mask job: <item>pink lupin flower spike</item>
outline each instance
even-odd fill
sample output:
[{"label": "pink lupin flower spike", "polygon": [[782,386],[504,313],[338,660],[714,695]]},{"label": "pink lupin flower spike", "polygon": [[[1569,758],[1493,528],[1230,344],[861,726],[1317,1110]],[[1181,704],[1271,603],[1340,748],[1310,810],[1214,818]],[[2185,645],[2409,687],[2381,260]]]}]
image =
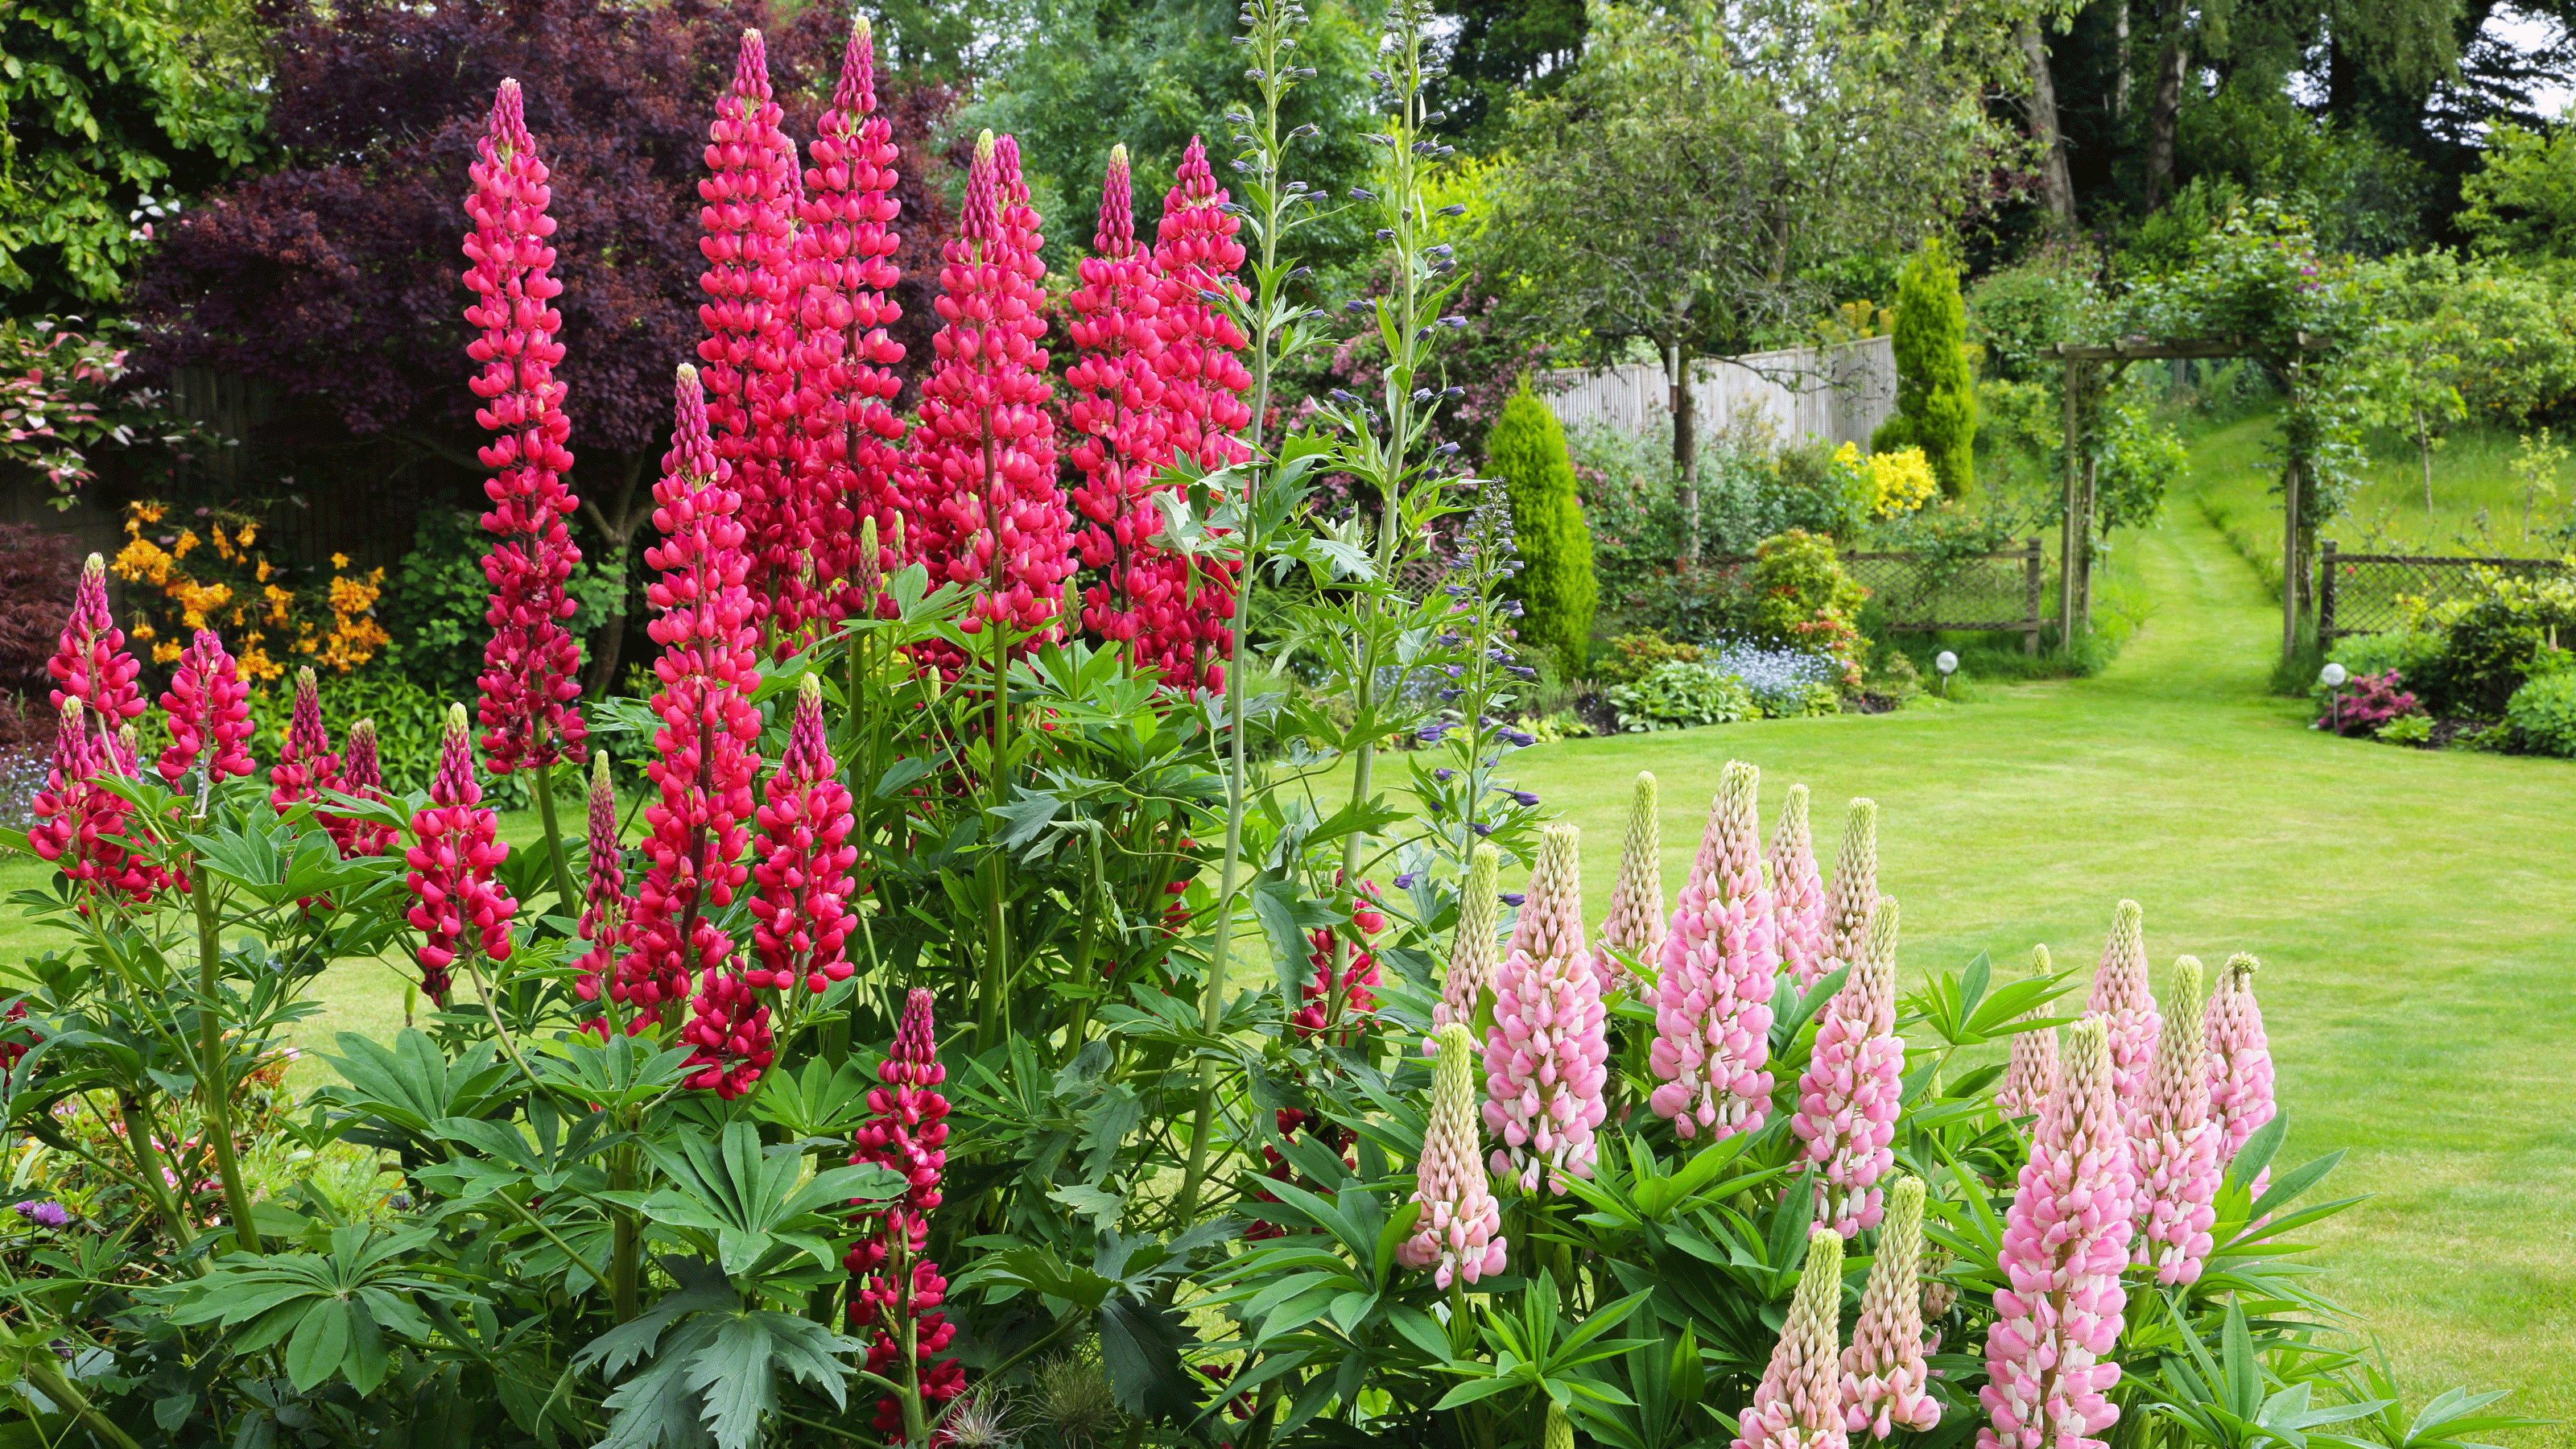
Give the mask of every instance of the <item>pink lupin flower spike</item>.
[{"label": "pink lupin flower spike", "polygon": [[1593,1132],[1607,1113],[1603,1098],[1609,1049],[1597,978],[1582,940],[1577,827],[1558,822],[1543,827],[1537,864],[1499,975],[1494,1023],[1487,1034],[1483,1058],[1487,1096],[1482,1110],[1487,1129],[1502,1141],[1489,1160],[1496,1175],[1516,1177],[1523,1193],[1554,1191],[1558,1175],[1590,1178],[1597,1150]]},{"label": "pink lupin flower spike", "polygon": [[84,708],[83,723],[104,739],[112,739],[122,725],[143,713],[144,703],[138,681],[141,665],[126,647],[125,635],[112,622],[105,580],[105,559],[95,552],[87,557],[77,585],[73,605],[46,669],[55,686],[48,695],[49,708],[59,717],[66,700],[78,700]]},{"label": "pink lupin flower spike", "polygon": [[819,678],[807,673],[801,682],[786,749],[766,788],[766,802],[758,812],[759,837],[754,846],[754,948],[759,964],[744,977],[756,989],[792,990],[800,984],[816,995],[853,974],[845,943],[857,920],[848,903],[855,884],[851,874],[858,850],[847,839],[854,826],[851,793],[839,781],[823,723]]},{"label": "pink lupin flower spike", "polygon": [[1481,994],[1497,990],[1501,960],[1498,939],[1500,852],[1488,842],[1479,842],[1471,853],[1469,870],[1460,890],[1458,919],[1442,984],[1442,999],[1433,1006],[1435,1028],[1455,1023],[1472,1026]]},{"label": "pink lupin flower spike", "polygon": [[[93,734],[80,698],[65,693],[59,705],[58,728],[45,786],[31,800],[29,847],[38,857],[55,865],[68,880],[91,887],[109,900],[121,894],[138,902],[148,899],[166,881],[162,871],[124,843],[123,834],[132,810],[125,800],[94,782],[100,774],[119,773],[113,738]],[[78,911],[88,915],[91,903],[83,898]]]},{"label": "pink lupin flower spike", "polygon": [[[351,726],[336,788],[341,794],[382,803],[388,798],[384,790],[376,731],[371,719],[361,719]],[[344,857],[381,857],[392,845],[399,831],[391,825],[324,812],[316,812]]]},{"label": "pink lupin flower spike", "polygon": [[1732,1449],[1846,1449],[1848,1439],[1839,1371],[1842,1237],[1820,1226],[1810,1232],[1804,1267],[1782,1332],[1750,1405],[1742,1413]]},{"label": "pink lupin flower spike", "polygon": [[615,975],[617,950],[634,903],[626,890],[624,851],[619,839],[616,798],[606,752],[596,752],[593,757],[587,804],[587,875],[584,910],[578,925],[578,937],[588,947],[575,963],[575,992],[585,1003],[598,1001]]},{"label": "pink lupin flower spike", "polygon": [[[1994,1100],[2004,1116],[2037,1116],[2057,1081],[2059,1072],[2059,1044],[2055,1027],[2041,1027],[2013,1034],[2006,1074]],[[2053,965],[2046,945],[2035,945],[2032,954],[2032,973],[2042,978],[2050,974]],[[2040,1017],[2044,1010],[2035,1008],[2026,1020]]]},{"label": "pink lupin flower spike", "polygon": [[[1654,965],[1659,959],[1667,927],[1660,864],[1660,824],[1655,775],[1640,771],[1635,780],[1608,912],[1599,935],[1604,947],[1614,947],[1643,964]],[[1605,972],[1604,987],[1636,993],[1640,983],[1605,950],[1597,958]]]},{"label": "pink lupin flower spike", "polygon": [[2115,1086],[2124,1111],[2134,1109],[2144,1089],[2162,1025],[2151,989],[2150,968],[2143,936],[2141,908],[2135,901],[2120,901],[2087,1000],[2087,1011],[2106,1018]]},{"label": "pink lupin flower spike", "polygon": [[1925,1187],[1920,1178],[1900,1175],[1888,1197],[1886,1218],[1881,1229],[1852,1342],[1841,1358],[1845,1426],[1851,1435],[1869,1434],[1884,1442],[1898,1426],[1922,1432],[1937,1427],[1943,1414],[1940,1403],[1929,1394],[1921,1273]]},{"label": "pink lupin flower spike", "polygon": [[2125,1299],[2120,1275],[2128,1263],[2131,1220],[2129,1147],[2112,1073],[2106,1021],[2090,1014],[2069,1031],[2059,1085],[2044,1108],[2007,1217],[1999,1261],[2007,1285],[1996,1290],[1986,1353],[1990,1381],[1978,1394],[1991,1422],[1978,1432],[1978,1449],[2105,1449],[2098,1435],[2119,1417],[2106,1395],[2121,1376],[2119,1363],[2106,1361],[2121,1331]]},{"label": "pink lupin flower spike", "polygon": [[281,813],[296,803],[320,799],[322,791],[338,787],[340,762],[332,752],[318,703],[318,681],[310,667],[299,668],[289,726],[278,764],[271,770],[271,806]]},{"label": "pink lupin flower spike", "polygon": [[[629,944],[610,997],[631,1012],[660,1022],[707,977],[730,977],[733,941],[711,921],[748,877],[743,855],[761,723],[748,697],[758,681],[759,651],[737,495],[711,437],[697,372],[683,365],[677,383],[677,423],[663,478],[656,484],[653,522],[663,541],[647,550],[646,563],[662,575],[646,591],[655,614],[647,634],[663,650],[653,666],[660,687],[651,704],[659,721],[647,774],[659,797],[645,812],[644,876],[628,926]],[[728,998],[714,1003],[724,1016],[735,1003]],[[729,1044],[737,1032],[718,1031],[720,1042]]]},{"label": "pink lupin flower spike", "polygon": [[1504,1271],[1507,1241],[1502,1235],[1500,1208],[1490,1189],[1478,1121],[1475,1046],[1467,1025],[1453,1021],[1438,1030],[1430,1117],[1417,1170],[1417,1189],[1412,1199],[1424,1208],[1415,1233],[1398,1246],[1397,1258],[1411,1269],[1434,1268],[1434,1285],[1446,1291],[1456,1279],[1472,1285],[1483,1276]]},{"label": "pink lupin flower spike", "polygon": [[2134,1265],[2153,1267],[2158,1282],[2167,1287],[2195,1283],[2211,1248],[2223,1128],[2210,1120],[2202,1015],[2202,967],[2195,957],[2179,957],[2172,976],[2172,1013],[2164,1020],[2148,1082],[2128,1120],[2138,1200],[2134,1217],[2140,1232],[2132,1258]]},{"label": "pink lupin flower spike", "polygon": [[254,769],[247,745],[254,729],[250,719],[247,686],[215,630],[197,629],[173,673],[170,689],[159,698],[174,742],[161,753],[155,769],[173,788],[211,745],[213,756],[204,762],[208,780],[248,776]]},{"label": "pink lupin flower spike", "polygon": [[[898,1331],[910,1323],[924,1411],[930,1414],[964,1390],[964,1369],[952,1358],[941,1358],[957,1332],[941,1310],[947,1283],[936,1263],[924,1258],[928,1215],[941,1205],[949,1102],[936,1089],[946,1074],[937,1060],[931,991],[912,989],[892,1047],[878,1071],[882,1085],[867,1094],[872,1119],[857,1129],[851,1165],[882,1165],[904,1173],[909,1185],[905,1194],[868,1220],[866,1230],[844,1257],[844,1266],[857,1281],[850,1295],[847,1318],[852,1329],[870,1334],[866,1370],[891,1378],[903,1353]],[[892,1443],[901,1442],[902,1415],[897,1400],[887,1396],[877,1401],[873,1426]]]},{"label": "pink lupin flower spike", "polygon": [[[1850,802],[1834,875],[1822,908],[1826,963],[1819,976],[1833,969],[1856,965],[1865,955],[1869,933],[1870,915],[1878,900],[1876,880],[1876,840],[1877,808],[1874,801],[1859,797]],[[1812,983],[1801,982],[1801,991]]]},{"label": "pink lupin flower spike", "polygon": [[1725,766],[1693,868],[1680,894],[1662,946],[1655,1002],[1657,1035],[1649,1050],[1649,1067],[1662,1084],[1651,1093],[1650,1106],[1686,1139],[1706,1130],[1715,1140],[1758,1128],[1768,1111],[1773,1079],[1766,1069],[1775,975],[1774,908],[1763,879],[1758,820],[1758,769],[1739,760]]},{"label": "pink lupin flower spike", "polygon": [[577,608],[565,586],[581,556],[565,525],[577,504],[562,478],[575,460],[565,446],[570,430],[565,387],[552,374],[566,352],[556,337],[563,319],[552,303],[564,287],[552,274],[549,170],[535,152],[518,83],[505,78],[499,88],[464,207],[474,224],[463,245],[472,264],[463,277],[476,296],[463,315],[480,332],[466,350],[482,371],[470,381],[479,426],[498,435],[479,450],[490,507],[480,524],[494,539],[481,564],[490,590],[478,712],[487,767],[497,774],[579,759],[586,732],[579,709],[580,646],[565,625]]},{"label": "pink lupin flower spike", "polygon": [[1827,908],[1825,892],[1813,851],[1809,821],[1810,797],[1806,785],[1791,785],[1768,851],[1776,919],[1775,936],[1783,968],[1802,994],[1828,971]]},{"label": "pink lupin flower spike", "polygon": [[[2206,1008],[2206,1053],[2211,1117],[2222,1129],[2218,1161],[2222,1171],[2233,1164],[2248,1138],[2277,1115],[2273,1067],[2261,1011],[2251,982],[2259,964],[2254,956],[2239,952],[2227,961]],[[2258,1201],[2268,1187],[2268,1167],[2249,1188]]]},{"label": "pink lupin flower spike", "polygon": [[1884,1208],[1879,1181],[1893,1163],[1892,1144],[1901,1091],[1905,1043],[1893,1032],[1897,902],[1881,896],[1872,914],[1869,944],[1843,986],[1823,1009],[1810,1062],[1799,1083],[1799,1106],[1790,1128],[1805,1144],[1802,1159],[1813,1178],[1817,1217],[1847,1238],[1878,1224]]},{"label": "pink lupin flower spike", "polygon": [[443,1010],[452,988],[451,967],[462,953],[477,951],[497,964],[511,953],[509,929],[517,904],[494,874],[509,850],[497,837],[496,813],[481,804],[466,713],[462,704],[451,705],[429,796],[431,803],[414,816],[414,844],[406,851],[407,885],[414,899],[406,918],[425,938],[415,952],[422,971],[423,993]]}]

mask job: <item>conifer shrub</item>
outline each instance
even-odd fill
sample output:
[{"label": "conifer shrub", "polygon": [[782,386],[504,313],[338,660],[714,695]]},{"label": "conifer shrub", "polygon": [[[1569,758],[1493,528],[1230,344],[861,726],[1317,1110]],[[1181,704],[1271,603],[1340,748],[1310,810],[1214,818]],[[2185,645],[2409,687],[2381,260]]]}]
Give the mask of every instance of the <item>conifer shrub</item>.
[{"label": "conifer shrub", "polygon": [[1506,485],[1523,569],[1513,584],[1528,614],[1521,629],[1525,641],[1556,654],[1568,674],[1580,674],[1587,656],[1597,593],[1591,536],[1578,498],[1574,470],[1564,431],[1550,408],[1531,389],[1525,376],[1519,389],[1505,405],[1487,439],[1488,470]]},{"label": "conifer shrub", "polygon": [[1946,248],[1936,239],[1926,241],[1900,274],[1893,341],[1898,378],[1897,413],[1872,436],[1873,452],[1889,452],[1917,446],[1927,457],[1946,497],[1962,497],[1973,482],[1973,440],[1976,422],[1975,383],[1965,350],[1966,316],[1955,265]]}]

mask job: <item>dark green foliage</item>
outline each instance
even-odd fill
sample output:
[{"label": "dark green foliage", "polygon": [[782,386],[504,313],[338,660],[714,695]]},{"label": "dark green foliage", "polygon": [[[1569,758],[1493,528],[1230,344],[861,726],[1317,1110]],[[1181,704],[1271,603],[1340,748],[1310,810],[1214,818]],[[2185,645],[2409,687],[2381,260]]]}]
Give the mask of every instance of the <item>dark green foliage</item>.
[{"label": "dark green foliage", "polygon": [[1568,672],[1579,672],[1586,658],[1598,588],[1594,573],[1592,539],[1577,496],[1572,460],[1561,424],[1524,381],[1487,436],[1488,469],[1506,485],[1523,569],[1513,583],[1528,612],[1521,631],[1524,639],[1557,655]]},{"label": "dark green foliage", "polygon": [[2406,675],[2406,683],[2422,695],[2429,710],[2436,715],[2491,719],[2499,717],[2528,679],[2553,672],[2565,659],[2564,645],[2576,639],[2576,587],[2559,578],[2538,581],[2502,576],[2493,579],[2489,595],[2466,606],[2436,609],[2428,620],[2442,627],[2440,650]]},{"label": "dark green foliage", "polygon": [[2505,718],[2521,745],[2535,753],[2576,758],[2576,673],[2563,669],[2534,677],[2520,687],[2508,702]]},{"label": "dark green foliage", "polygon": [[1874,436],[1872,448],[1916,446],[1924,450],[1947,497],[1962,497],[1973,483],[1974,379],[1965,351],[1965,314],[1956,265],[1945,247],[1936,239],[1925,241],[1899,278],[1893,345],[1899,377],[1897,405],[1905,436],[1884,443]]}]

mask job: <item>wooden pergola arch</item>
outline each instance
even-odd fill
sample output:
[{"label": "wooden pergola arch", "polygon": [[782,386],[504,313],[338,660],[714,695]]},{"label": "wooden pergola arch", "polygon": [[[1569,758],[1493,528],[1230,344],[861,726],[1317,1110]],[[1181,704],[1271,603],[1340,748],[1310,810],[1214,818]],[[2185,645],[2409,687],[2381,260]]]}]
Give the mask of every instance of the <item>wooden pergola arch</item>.
[{"label": "wooden pergola arch", "polygon": [[[2063,433],[2066,469],[2059,608],[2061,648],[2070,650],[2080,629],[2089,629],[2090,609],[2091,522],[2095,499],[2095,467],[2082,446],[2098,401],[2090,376],[2096,368],[2108,368],[2107,379],[2115,379],[2133,362],[2155,360],[2254,358],[2284,371],[2294,407],[2302,384],[2303,354],[2324,349],[2324,341],[2302,330],[2293,334],[2285,356],[2240,337],[2151,340],[2139,336],[2100,344],[2056,343],[2052,354],[2066,366]],[[2283,659],[2295,654],[2299,619],[2301,555],[2298,521],[2302,478],[2300,461],[2292,456],[2284,478]]]}]

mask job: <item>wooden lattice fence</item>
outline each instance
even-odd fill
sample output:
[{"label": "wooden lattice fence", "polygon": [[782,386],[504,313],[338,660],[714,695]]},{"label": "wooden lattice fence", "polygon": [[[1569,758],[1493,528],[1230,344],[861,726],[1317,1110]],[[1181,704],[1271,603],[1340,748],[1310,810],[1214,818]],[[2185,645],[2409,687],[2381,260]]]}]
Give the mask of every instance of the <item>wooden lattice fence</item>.
[{"label": "wooden lattice fence", "polygon": [[2342,553],[2333,540],[2323,540],[2318,565],[2317,610],[2318,637],[2321,642],[2403,628],[2413,599],[2435,604],[2473,600],[2485,592],[2476,571],[2482,568],[2503,574],[2526,575],[2555,571],[2564,566],[2558,560]]}]

